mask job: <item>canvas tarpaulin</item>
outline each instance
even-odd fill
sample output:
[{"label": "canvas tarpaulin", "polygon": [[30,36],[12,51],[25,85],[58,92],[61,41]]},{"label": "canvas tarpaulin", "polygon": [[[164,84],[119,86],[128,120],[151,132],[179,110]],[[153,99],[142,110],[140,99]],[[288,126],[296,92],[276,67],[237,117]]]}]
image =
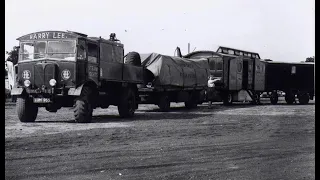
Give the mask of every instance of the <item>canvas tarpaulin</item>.
[{"label": "canvas tarpaulin", "polygon": [[209,67],[207,59],[189,59],[177,57],[168,56],[155,53],[149,54],[140,54],[142,65],[152,73],[155,77],[153,83],[156,86],[169,86],[188,87],[203,86],[207,86],[207,79],[209,75]]}]

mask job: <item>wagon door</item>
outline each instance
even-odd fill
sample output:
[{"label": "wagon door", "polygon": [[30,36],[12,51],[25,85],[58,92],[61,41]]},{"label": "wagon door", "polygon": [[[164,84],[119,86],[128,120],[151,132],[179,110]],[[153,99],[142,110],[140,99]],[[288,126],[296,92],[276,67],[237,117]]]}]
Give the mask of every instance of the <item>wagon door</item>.
[{"label": "wagon door", "polygon": [[265,89],[265,63],[261,62],[259,59],[255,59],[254,76],[254,90],[257,91],[264,91]]},{"label": "wagon door", "polygon": [[229,73],[229,90],[241,90],[242,88],[242,82],[243,64],[243,59],[242,57],[238,57],[230,60]]}]

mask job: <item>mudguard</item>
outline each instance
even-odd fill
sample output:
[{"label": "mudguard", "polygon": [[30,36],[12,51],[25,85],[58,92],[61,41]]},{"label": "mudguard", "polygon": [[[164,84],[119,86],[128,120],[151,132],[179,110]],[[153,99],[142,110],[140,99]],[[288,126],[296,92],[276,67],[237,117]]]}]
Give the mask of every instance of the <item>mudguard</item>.
[{"label": "mudguard", "polygon": [[12,88],[11,93],[11,95],[21,95],[23,93],[24,89],[25,88],[14,88],[16,87]]},{"label": "mudguard", "polygon": [[82,84],[82,85],[76,88],[70,88],[68,91],[68,95],[75,96],[80,96],[82,89],[84,84]]}]

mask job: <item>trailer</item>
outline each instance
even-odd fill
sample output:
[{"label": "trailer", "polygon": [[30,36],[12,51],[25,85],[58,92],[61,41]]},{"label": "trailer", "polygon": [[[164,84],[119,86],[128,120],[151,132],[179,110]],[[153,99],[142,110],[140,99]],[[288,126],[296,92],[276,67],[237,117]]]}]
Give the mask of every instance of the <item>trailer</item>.
[{"label": "trailer", "polygon": [[207,59],[190,59],[170,56],[153,53],[149,54],[140,54],[142,65],[144,69],[143,78],[144,76],[144,83],[142,86],[138,86],[139,98],[140,96],[139,104],[153,104],[158,105],[161,111],[169,111],[171,102],[184,102],[186,108],[195,108],[199,104],[205,101],[205,94],[207,87],[207,79],[209,75],[209,67]]},{"label": "trailer", "polygon": [[250,101],[255,104],[261,103],[260,102],[259,92],[263,90],[261,86],[258,85],[261,80],[260,73],[256,73],[256,64],[260,63],[259,61],[260,55],[257,53],[246,51],[230,48],[220,46],[216,52],[212,51],[199,51],[193,52],[184,56],[184,57],[189,58],[207,58],[209,64],[210,70],[210,74],[214,76],[215,78],[220,79],[219,83],[215,87],[217,91],[214,101],[222,101],[226,105],[230,105],[236,101]]},{"label": "trailer", "polygon": [[308,104],[309,100],[314,98],[314,90],[315,85],[314,81],[315,77],[314,72],[314,63],[306,62],[295,63],[287,62],[263,61],[261,61],[265,69],[264,74],[262,80],[262,84],[264,91],[270,93],[270,100],[272,104],[277,104],[279,95],[278,91],[282,91],[285,92],[285,99],[288,104],[292,104],[296,101],[296,97],[299,101],[299,104]]}]

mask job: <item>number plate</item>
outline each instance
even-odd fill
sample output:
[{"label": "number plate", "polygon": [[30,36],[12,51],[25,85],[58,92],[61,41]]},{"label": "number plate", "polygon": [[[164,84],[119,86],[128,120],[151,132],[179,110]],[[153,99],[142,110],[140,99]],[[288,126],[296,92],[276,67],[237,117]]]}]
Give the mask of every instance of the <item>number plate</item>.
[{"label": "number plate", "polygon": [[51,103],[50,98],[34,98],[33,101],[35,103],[50,103],[50,101]]}]

